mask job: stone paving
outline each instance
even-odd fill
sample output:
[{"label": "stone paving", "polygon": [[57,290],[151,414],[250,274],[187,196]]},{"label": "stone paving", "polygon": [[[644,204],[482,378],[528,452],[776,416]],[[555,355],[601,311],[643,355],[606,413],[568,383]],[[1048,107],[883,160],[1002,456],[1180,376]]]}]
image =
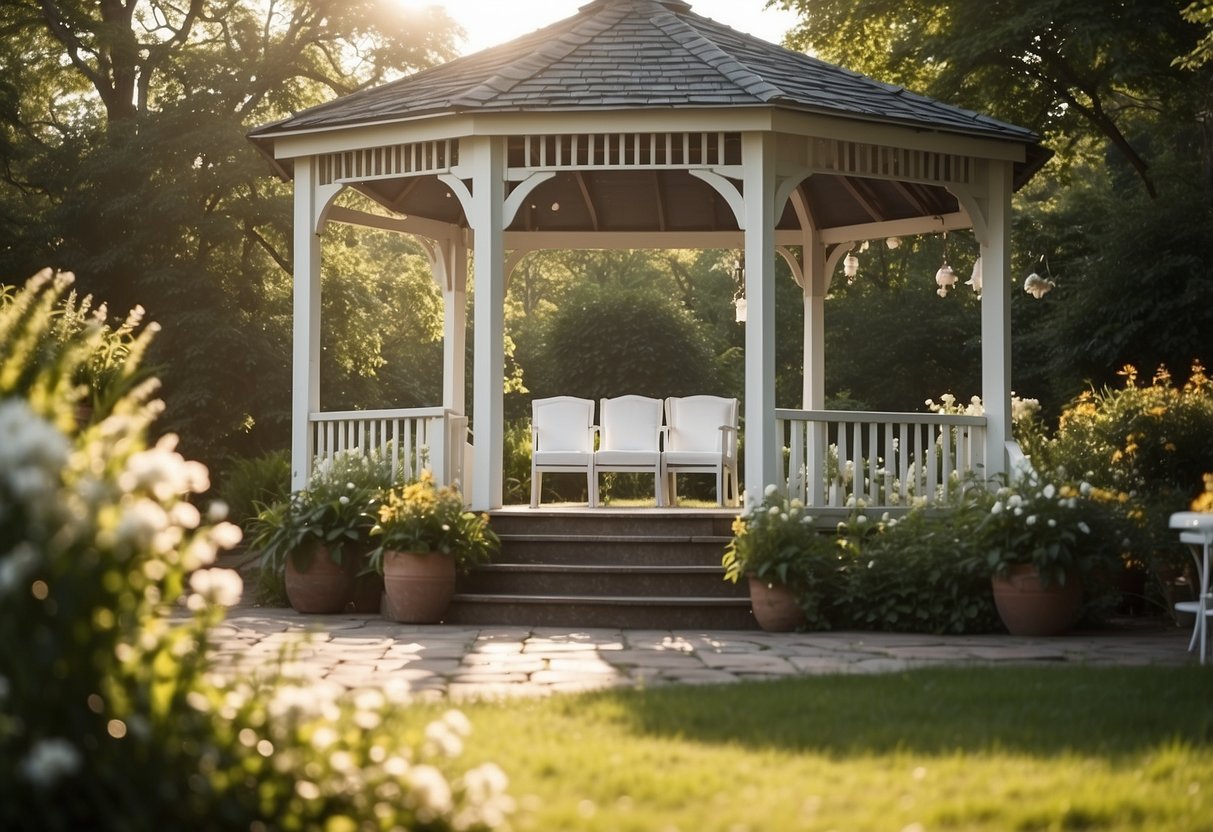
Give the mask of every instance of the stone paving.
[{"label": "stone paving", "polygon": [[574,631],[540,628],[405,625],[370,615],[303,615],[288,609],[238,606],[230,609],[225,623],[213,632],[217,672],[237,675],[281,663],[286,674],[306,680],[317,692],[377,687],[411,699],[492,699],[624,687],[648,687],[670,684],[721,684],[809,675],[884,673],[941,665],[1074,664],[1111,665],[1188,664],[1196,660],[1187,650],[1189,632],[1173,628],[1115,629],[1038,639],[1017,638],[1004,635],[948,636],[859,632],[767,633],[759,631],[668,631],[601,629]]}]

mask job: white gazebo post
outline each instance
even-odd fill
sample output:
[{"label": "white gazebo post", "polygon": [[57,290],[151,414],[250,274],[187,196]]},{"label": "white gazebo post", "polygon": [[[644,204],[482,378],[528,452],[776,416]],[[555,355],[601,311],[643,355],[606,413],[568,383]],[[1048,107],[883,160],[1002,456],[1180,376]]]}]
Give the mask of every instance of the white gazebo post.
[{"label": "white gazebo post", "polygon": [[474,423],[473,469],[476,473],[471,489],[471,507],[475,510],[487,510],[500,507],[503,501],[504,321],[505,278],[504,263],[505,158],[503,141],[496,137],[478,136],[461,142],[461,150],[470,166],[472,183],[470,222],[474,236],[475,281],[474,304],[475,319],[473,385]]},{"label": "white gazebo post", "polygon": [[442,243],[440,255],[443,259],[445,276],[442,289],[444,308],[443,408],[458,414],[465,414],[466,350],[466,294],[468,268],[467,245],[455,234],[451,240]]},{"label": "white gazebo post", "polygon": [[318,225],[322,205],[315,175],[316,161],[313,155],[296,159],[294,170],[293,267],[293,317],[291,491],[301,490],[307,486],[313,452],[310,419],[312,413],[319,410],[320,325],[320,300],[321,248]]},{"label": "white gazebo post", "polygon": [[745,288],[747,315],[745,335],[745,414],[746,456],[744,476],[746,490],[753,496],[760,495],[767,485],[778,483],[780,466],[780,443],[775,424],[775,330],[774,285],[775,229],[775,136],[769,133],[747,132],[742,135],[742,159],[744,192]]},{"label": "white gazebo post", "polygon": [[991,477],[1007,471],[1007,442],[1012,439],[1010,398],[1011,394],[1010,242],[1011,224],[1012,162],[989,161],[985,180],[987,195],[983,235],[978,218],[974,217],[974,227],[980,233],[983,274],[983,287],[981,305],[982,393],[986,419],[985,476]]}]

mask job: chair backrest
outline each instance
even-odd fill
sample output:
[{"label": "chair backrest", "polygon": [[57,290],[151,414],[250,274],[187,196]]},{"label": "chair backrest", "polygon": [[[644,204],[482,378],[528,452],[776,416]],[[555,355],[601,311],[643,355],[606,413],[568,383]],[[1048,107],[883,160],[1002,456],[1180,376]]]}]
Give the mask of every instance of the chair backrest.
[{"label": "chair backrest", "polygon": [[728,447],[721,446],[725,433],[719,429],[724,425],[736,427],[738,423],[738,399],[704,395],[683,397],[671,397],[666,400],[666,421],[668,432],[666,449],[672,451],[721,452],[731,456],[735,446],[736,434],[731,434]]},{"label": "chair backrest", "polygon": [[534,433],[534,451],[579,451],[594,452],[591,427],[593,426],[594,400],[565,396],[532,400],[532,426]]},{"label": "chair backrest", "polygon": [[601,435],[600,450],[655,451],[659,449],[659,432],[662,422],[662,403],[660,399],[634,395],[627,395],[618,397],[601,399],[600,404]]}]

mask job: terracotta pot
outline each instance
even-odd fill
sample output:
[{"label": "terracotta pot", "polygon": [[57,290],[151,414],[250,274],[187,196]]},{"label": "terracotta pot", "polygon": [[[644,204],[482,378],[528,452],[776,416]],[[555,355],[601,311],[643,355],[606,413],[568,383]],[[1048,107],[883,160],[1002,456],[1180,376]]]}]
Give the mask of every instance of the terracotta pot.
[{"label": "terracotta pot", "polygon": [[805,622],[805,612],[798,604],[792,591],[782,584],[774,584],[752,576],[748,578],[752,610],[755,618],[762,629],[771,632],[787,632],[792,631]]},{"label": "terracotta pot", "polygon": [[292,608],[302,613],[332,614],[344,611],[352,596],[354,580],[351,571],[332,560],[326,547],[318,543],[313,545],[310,561],[302,573],[296,565],[294,556],[288,556],[285,575],[286,593]]},{"label": "terracotta pot", "polygon": [[383,576],[373,571],[367,572],[369,565],[369,550],[363,550],[350,558],[349,567],[354,578],[350,604],[350,608],[354,613],[378,615],[380,612],[384,586]]},{"label": "terracotta pot", "polygon": [[385,616],[402,623],[440,623],[455,592],[456,571],[454,558],[444,554],[386,551],[384,557]]},{"label": "terracotta pot", "polygon": [[1084,592],[1075,575],[1068,574],[1065,584],[1043,585],[1037,568],[1029,563],[1011,566],[1006,577],[992,577],[992,586],[996,608],[1009,633],[1019,636],[1049,636],[1064,633],[1077,621]]}]

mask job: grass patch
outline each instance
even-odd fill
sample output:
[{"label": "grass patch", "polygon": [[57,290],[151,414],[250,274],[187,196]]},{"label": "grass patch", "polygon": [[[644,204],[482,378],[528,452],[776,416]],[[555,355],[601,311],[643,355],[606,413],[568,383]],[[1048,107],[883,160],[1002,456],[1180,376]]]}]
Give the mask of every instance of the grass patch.
[{"label": "grass patch", "polygon": [[1213,828],[1213,676],[1204,668],[1050,668],[946,668],[883,676],[820,677],[713,687],[673,687],[463,706],[476,727],[467,747],[468,762],[496,761],[507,771],[524,810],[516,825],[523,830],[680,830],[684,832],[785,830],[1188,830]]}]

